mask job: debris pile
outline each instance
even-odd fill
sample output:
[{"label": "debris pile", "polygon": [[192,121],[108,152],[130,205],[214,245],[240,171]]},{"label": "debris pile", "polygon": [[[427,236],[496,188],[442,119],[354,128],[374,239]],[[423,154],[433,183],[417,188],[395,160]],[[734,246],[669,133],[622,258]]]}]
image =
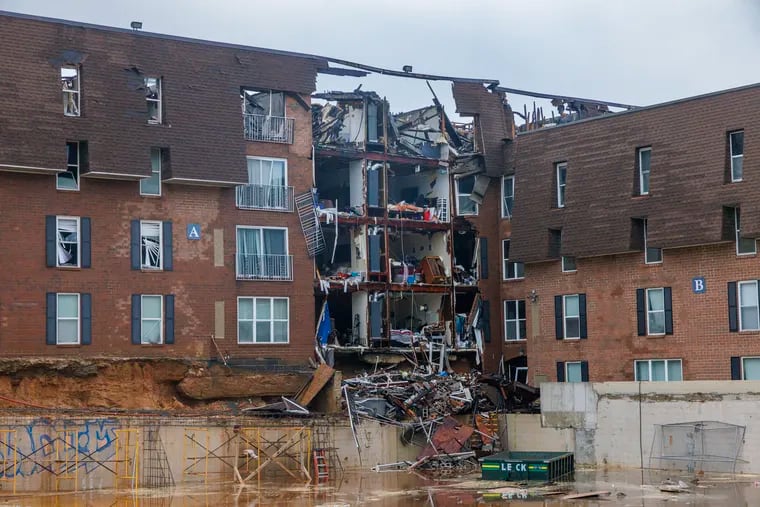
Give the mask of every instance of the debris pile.
[{"label": "debris pile", "polygon": [[373,467],[375,471],[410,469],[465,470],[477,467],[477,457],[490,454],[500,449],[497,413],[521,403],[532,406],[538,396],[538,389],[492,376],[485,377],[475,373],[465,374],[428,373],[388,370],[344,380],[343,393],[353,429],[363,418],[403,427],[402,440],[422,447],[417,461],[384,464]]}]

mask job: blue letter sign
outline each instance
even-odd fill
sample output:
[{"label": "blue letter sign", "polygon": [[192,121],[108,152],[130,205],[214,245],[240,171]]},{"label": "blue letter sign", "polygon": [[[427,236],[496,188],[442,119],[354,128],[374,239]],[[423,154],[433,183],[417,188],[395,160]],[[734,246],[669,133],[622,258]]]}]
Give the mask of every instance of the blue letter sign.
[{"label": "blue letter sign", "polygon": [[201,229],[199,224],[187,224],[187,240],[201,240]]},{"label": "blue letter sign", "polygon": [[692,281],[692,289],[695,294],[702,294],[706,292],[706,283],[704,277],[695,277]]}]

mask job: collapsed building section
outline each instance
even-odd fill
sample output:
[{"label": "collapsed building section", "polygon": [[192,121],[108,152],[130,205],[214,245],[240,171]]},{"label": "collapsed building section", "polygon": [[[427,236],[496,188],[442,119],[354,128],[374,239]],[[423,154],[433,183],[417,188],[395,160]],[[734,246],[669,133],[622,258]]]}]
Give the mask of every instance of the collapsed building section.
[{"label": "collapsed building section", "polygon": [[[374,92],[353,91],[313,94],[312,114],[315,157],[315,201],[327,249],[316,257],[316,290],[317,333],[322,343],[336,355],[336,359],[360,357],[370,350],[365,359],[375,362],[395,363],[406,357],[416,365],[425,357],[434,371],[450,367],[451,353],[479,363],[482,344],[477,318],[479,306],[478,287],[479,240],[475,227],[465,219],[477,214],[478,201],[476,171],[465,171],[456,178],[452,167],[467,166],[466,161],[481,156],[474,152],[473,125],[452,123],[437,99],[429,106],[402,113],[392,113],[388,102]],[[474,162],[479,169],[485,164]]]}]

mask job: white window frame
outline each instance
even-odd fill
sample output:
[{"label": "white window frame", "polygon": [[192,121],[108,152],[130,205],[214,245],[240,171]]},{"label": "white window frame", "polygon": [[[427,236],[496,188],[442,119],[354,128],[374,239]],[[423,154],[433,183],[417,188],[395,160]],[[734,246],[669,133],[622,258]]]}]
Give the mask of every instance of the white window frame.
[{"label": "white window frame", "polygon": [[[164,345],[164,333],[165,321],[164,296],[156,294],[140,294],[140,341],[141,345]],[[154,322],[159,321],[159,343],[148,342],[143,340],[143,331],[145,328],[145,321]],[[159,306],[161,311],[159,318],[150,317],[146,319],[144,315],[144,302],[145,298],[159,298],[160,302]]]},{"label": "white window frame", "polygon": [[[582,361],[570,361],[564,363],[565,375],[565,383],[583,383],[583,372]],[[571,381],[569,373],[569,366],[578,366],[579,370],[580,380],[576,381]]]},{"label": "white window frame", "polygon": [[[66,141],[67,149],[66,171],[56,174],[56,189],[64,191],[80,191],[81,149],[80,142],[76,141]],[[76,186],[73,188],[66,187],[61,185],[59,177],[69,173],[70,169],[74,169],[75,173],[74,181]],[[69,145],[76,145],[76,164],[69,164],[68,151]]]},{"label": "white window frame", "polygon": [[[665,336],[667,327],[665,313],[665,304],[666,306],[664,288],[660,287],[661,288],[649,288],[645,290],[646,307],[647,317],[646,321],[647,331],[647,336]],[[663,306],[662,310],[653,310],[650,305],[649,293],[652,291],[660,291],[662,295]],[[650,315],[661,313],[663,317],[663,332],[653,332],[650,328]]]},{"label": "white window frame", "polygon": [[648,236],[648,222],[645,218],[643,221],[644,235],[644,246],[645,260],[645,264],[651,265],[662,264],[663,262],[663,257],[664,257],[662,248],[652,248],[652,250],[659,250],[659,260],[650,261],[649,257]]},{"label": "white window frame", "polygon": [[[163,270],[163,251],[164,247],[163,228],[163,222],[150,220],[140,220],[140,266],[142,270]],[[153,266],[146,263],[143,255],[144,243],[143,225],[158,225],[159,240],[158,249],[158,266]]]},{"label": "white window frame", "polygon": [[[561,259],[561,271],[564,273],[570,273],[577,272],[577,259],[574,257],[566,256],[562,256]],[[566,259],[573,259],[576,266],[572,269],[568,269],[566,265]]]},{"label": "white window frame", "polygon": [[[512,209],[514,205],[515,187],[515,176],[502,176],[501,195],[501,200],[502,204],[501,209],[501,218],[511,219],[512,215]],[[511,181],[511,195],[507,195],[505,188],[505,184],[507,181]],[[511,199],[511,206],[507,206],[507,198]]]},{"label": "white window frame", "polygon": [[[148,118],[148,123],[156,125],[163,123],[162,98],[162,78],[156,77],[146,76],[144,80],[145,87],[146,91],[146,103],[152,103],[157,105],[158,118],[154,119]],[[151,98],[147,96],[148,88],[148,79],[156,80],[157,98]]]},{"label": "white window frame", "polygon": [[739,331],[756,331],[760,330],[760,325],[756,328],[745,328],[742,317],[742,308],[755,308],[758,316],[758,321],[760,324],[760,297],[759,295],[757,305],[742,305],[741,289],[743,285],[749,285],[753,286],[754,293],[758,293],[758,284],[757,280],[750,280],[748,281],[741,281],[737,283],[737,306],[739,325]]},{"label": "white window frame", "polygon": [[[81,268],[81,249],[82,245],[81,230],[81,224],[80,217],[70,216],[56,216],[56,267],[63,268]],[[69,244],[74,243],[69,241],[64,242],[60,234],[60,220],[74,220],[76,223],[76,235],[77,239],[76,244],[76,250],[77,256],[75,265],[69,265],[61,264],[58,249],[61,244],[65,243]]]},{"label": "white window frame", "polygon": [[[525,341],[527,337],[520,334],[520,323],[526,323],[527,311],[527,306],[524,300],[504,300],[503,304],[504,318],[504,338],[505,342],[514,342]],[[515,306],[515,319],[507,319],[508,314],[507,307],[512,302]],[[511,322],[515,327],[516,330],[515,335],[518,337],[513,339],[508,338],[509,334],[507,330]],[[525,311],[524,315],[521,319],[519,310],[520,306],[521,302]],[[527,326],[526,328],[526,335],[527,333]]]},{"label": "white window frame", "polygon": [[[142,178],[139,183],[139,192],[141,196],[160,197],[162,194],[162,180],[161,182],[162,175],[163,149],[155,147],[152,147],[150,152],[151,162],[151,176],[148,178]],[[143,184],[144,182],[152,180],[153,178],[157,178],[158,186],[158,193],[151,193],[143,190]],[[153,154],[155,149],[158,153],[158,159],[157,170],[153,166]]]},{"label": "white window frame", "polygon": [[[644,147],[637,150],[638,161],[639,171],[638,169],[639,177],[639,195],[649,195],[650,191],[650,187],[651,163],[651,154],[652,150],[651,147]],[[645,172],[642,161],[642,154],[646,152],[649,153],[649,165]],[[644,189],[644,182],[646,179],[646,192]]]},{"label": "white window frame", "polygon": [[[731,178],[731,182],[739,182],[743,180],[743,140],[744,130],[736,130],[728,133],[729,137],[729,152],[730,162]],[[734,141],[733,136],[736,134],[742,134],[742,153],[737,155],[733,155],[733,145]],[[742,163],[741,171],[742,172],[737,179],[735,176],[735,159],[740,159]]]},{"label": "white window frame", "polygon": [[740,251],[741,240],[747,238],[741,238],[740,233],[741,233],[740,214],[740,208],[736,207],[734,209],[735,238],[736,252],[737,256],[747,256],[756,255],[757,251],[757,243],[755,239],[752,239],[753,248],[752,251],[744,252]]},{"label": "white window frame", "polygon": [[[289,245],[289,229],[286,227],[264,226],[244,225],[237,225],[235,233],[236,246],[235,255],[235,272],[237,277],[241,276],[240,267],[240,257],[241,251],[240,246],[238,243],[239,238],[238,231],[241,229],[249,229],[260,230],[261,239],[260,243],[263,250],[263,230],[280,230],[284,231],[285,250],[285,254],[275,254],[267,253],[263,251],[259,253],[250,253],[250,255],[279,255],[290,256]],[[293,268],[292,263],[289,265],[290,273],[290,277],[287,279],[282,279],[276,278],[269,281],[292,281],[293,275]]]},{"label": "white window frame", "polygon": [[[460,210],[460,198],[468,198],[473,194],[469,193],[465,194],[459,192],[459,187],[460,179],[455,179],[456,203],[458,216],[479,216],[479,205],[476,201],[472,201],[475,207],[473,212],[464,212]],[[475,182],[473,179],[473,189]],[[476,176],[471,176],[474,178]]]},{"label": "white window frame", "polygon": [[[508,249],[506,246],[511,241],[508,239],[502,239],[502,256],[503,260],[502,265],[502,272],[503,280],[523,280],[525,268],[523,263],[515,262],[510,262],[506,253]],[[522,265],[523,272],[523,276],[518,276],[518,265]]]},{"label": "white window frame", "polygon": [[[248,296],[239,296],[237,299],[237,343],[241,345],[285,345],[290,343],[290,297]],[[251,326],[252,332],[251,341],[241,341],[240,330],[240,303],[244,300],[250,300],[252,307],[252,319],[245,319],[246,322],[251,322]],[[260,299],[265,299],[270,301],[270,313],[271,315],[269,319],[257,319],[256,310],[256,302]],[[270,324],[270,341],[258,341],[256,334],[256,326],[257,322],[266,322],[267,320]],[[285,300],[287,307],[287,318],[283,319],[274,319],[274,300]],[[286,341],[274,341],[274,322],[285,322],[287,331],[286,337]]]},{"label": "white window frame", "polygon": [[[652,380],[652,362],[665,362],[665,381],[683,381],[683,368],[682,359],[661,359],[655,358],[651,359],[634,360],[634,377],[636,382],[660,382],[658,381]],[[673,380],[669,379],[669,362],[677,362],[680,366],[681,379],[677,380]],[[648,363],[648,379],[644,380],[638,378],[638,363]]]},{"label": "white window frame", "polygon": [[746,372],[745,365],[745,361],[748,360],[760,361],[760,356],[743,356],[739,359],[741,359],[741,379],[744,380],[748,380],[746,377],[745,370]]},{"label": "white window frame", "polygon": [[265,183],[252,183],[248,165],[248,161],[253,160],[264,162],[282,162],[284,166],[284,180],[283,187],[287,187],[288,183],[288,160],[284,158],[267,157],[255,156],[246,156],[246,169],[248,177],[248,183],[253,184],[271,186],[279,186]]},{"label": "white window frame", "polygon": [[[571,294],[562,296],[563,312],[563,339],[568,340],[577,340],[581,339],[580,305],[580,301],[579,294]],[[578,315],[568,315],[567,308],[567,298],[576,298],[578,301]],[[578,319],[578,336],[568,336],[567,325],[568,319]]]},{"label": "white window frame", "polygon": [[[76,86],[72,88],[62,88],[62,94],[64,110],[64,116],[73,117],[77,117],[81,116],[81,67],[78,65],[62,65],[60,68],[60,76],[62,85],[70,80],[64,79],[64,69],[74,70],[76,74],[74,82],[75,82]],[[71,113],[67,112],[69,106],[73,106],[74,111]]]},{"label": "white window frame", "polygon": [[[81,342],[81,297],[79,293],[56,293],[56,345],[79,345]],[[72,321],[77,321],[77,337],[76,342],[61,342],[60,337],[59,324],[61,320]],[[74,318],[70,317],[61,317],[59,309],[59,298],[62,296],[76,296],[77,317]]]},{"label": "white window frame", "polygon": [[[556,193],[557,191],[557,208],[564,208],[566,203],[567,169],[567,162],[555,163]],[[564,184],[561,180],[560,175],[563,170],[564,172]]]}]

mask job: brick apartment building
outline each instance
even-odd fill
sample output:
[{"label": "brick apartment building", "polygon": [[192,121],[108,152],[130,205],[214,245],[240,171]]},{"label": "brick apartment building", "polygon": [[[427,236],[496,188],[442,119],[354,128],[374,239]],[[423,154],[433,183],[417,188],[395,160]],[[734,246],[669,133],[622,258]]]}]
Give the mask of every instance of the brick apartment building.
[{"label": "brick apartment building", "polygon": [[760,237],[760,143],[753,127],[760,112],[760,84],[524,132],[508,148],[508,173],[504,178],[507,194],[513,192],[512,220],[502,220],[504,262],[501,289],[504,334],[503,349],[492,353],[512,357],[516,346],[529,357],[529,382],[560,381],[760,379],[760,324],[758,296],[760,269],[755,238]]},{"label": "brick apartment building", "polygon": [[314,350],[313,262],[304,253],[305,243],[293,197],[312,188],[310,93],[314,92],[317,70],[328,65],[316,57],[5,13],[0,14],[0,54],[7,66],[2,79],[0,99],[4,113],[0,126],[0,184],[2,256],[7,266],[0,274],[0,338],[4,356],[90,357],[94,356],[210,358],[220,354],[304,365]]}]

